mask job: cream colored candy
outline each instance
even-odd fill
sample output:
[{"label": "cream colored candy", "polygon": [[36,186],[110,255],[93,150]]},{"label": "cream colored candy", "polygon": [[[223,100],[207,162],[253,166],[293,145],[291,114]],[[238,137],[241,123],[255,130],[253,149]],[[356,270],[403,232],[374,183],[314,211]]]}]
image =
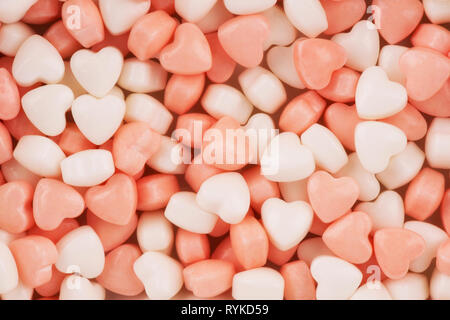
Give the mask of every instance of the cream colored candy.
[{"label": "cream colored candy", "polygon": [[176,295],[179,292],[183,285],[182,265],[174,259],[168,256],[158,252],[146,252],[134,262],[134,272],[143,284],[148,297],[152,300],[164,300],[169,299]]},{"label": "cream colored candy", "polygon": [[107,0],[99,0],[99,7],[105,26],[112,35],[117,35],[122,34],[130,30],[134,23],[141,17],[147,13],[151,5],[151,1],[145,0],[117,0],[113,1]]},{"label": "cream colored candy", "polygon": [[329,129],[322,125],[318,124],[314,124],[301,134],[301,140],[302,144],[311,150],[317,165],[331,173],[335,173],[344,167],[348,161],[348,158],[344,148],[341,143],[333,133]]},{"label": "cream colored candy", "polygon": [[97,145],[101,145],[110,139],[121,125],[125,115],[126,107],[124,100],[113,95],[108,95],[99,99],[90,95],[82,95],[73,102],[71,111],[75,122],[77,126],[86,138],[93,143]]},{"label": "cream colored candy", "polygon": [[281,81],[271,72],[259,66],[254,68],[248,69],[243,72],[239,75],[239,83],[245,95],[254,106],[264,112],[271,114],[275,113],[285,102],[287,98],[285,89]]},{"label": "cream colored candy", "polygon": [[201,30],[205,34],[214,32],[218,30],[219,26],[225,22],[235,16],[227,10],[223,2],[224,1],[217,1],[213,8],[209,11],[207,15],[200,20],[195,23]]},{"label": "cream colored candy", "polygon": [[359,201],[370,201],[376,198],[380,191],[380,185],[374,174],[369,172],[362,166],[360,161],[356,153],[353,153],[348,156],[349,160],[345,166],[340,170],[336,174],[337,177],[343,177],[347,176],[352,178],[358,183],[359,189]]},{"label": "cream colored candy", "polygon": [[218,119],[224,116],[229,116],[237,120],[241,124],[245,124],[248,120],[254,108],[244,95],[238,90],[226,84],[210,84],[206,90],[201,101],[202,106],[206,112],[215,118]]},{"label": "cream colored candy", "polygon": [[192,192],[178,192],[171,196],[164,212],[165,217],[173,224],[183,229],[194,233],[207,234],[213,230],[219,217],[215,214],[204,210],[196,203],[196,194]]},{"label": "cream colored candy", "polygon": [[60,163],[66,158],[64,153],[58,145],[52,140],[44,136],[32,135],[28,135],[21,138],[17,144],[13,154],[14,158],[24,167],[37,175],[45,177],[57,177],[61,175]]},{"label": "cream colored candy", "polygon": [[301,144],[298,136],[291,132],[283,132],[272,139],[270,143],[267,147],[261,159],[261,174],[271,181],[282,182],[291,182],[309,177],[315,171],[315,164],[313,154],[308,148]]},{"label": "cream colored candy", "polygon": [[303,180],[298,180],[290,182],[279,182],[279,186],[281,195],[284,200],[288,202],[298,201],[302,201],[309,202],[309,198],[307,192],[307,183],[308,179],[301,179]]},{"label": "cream colored candy", "polygon": [[374,283],[367,283],[358,288],[356,292],[354,293],[350,299],[351,300],[392,300],[392,298],[386,288],[381,282],[378,281]]},{"label": "cream colored candy", "polygon": [[99,98],[101,98],[108,94],[117,82],[121,73],[123,65],[123,57],[121,52],[115,47],[110,46],[102,49],[96,53],[90,50],[84,49],[78,51],[73,54],[70,61],[70,66],[74,76],[82,87],[89,93]]},{"label": "cream colored candy", "polygon": [[56,246],[58,250],[58,259],[55,265],[60,272],[68,274],[74,273],[79,274],[88,279],[95,278],[102,273],[105,262],[105,256],[103,247],[99,237],[91,227],[87,225],[84,225],[67,233],[57,242]]},{"label": "cream colored candy", "polygon": [[246,182],[240,173],[234,172],[228,172],[215,175],[209,178],[202,183],[196,197],[196,201],[199,207],[205,211],[217,214],[224,222],[231,224],[236,224],[242,221],[249,210],[250,204],[250,193]]},{"label": "cream colored candy", "polygon": [[411,261],[409,269],[413,272],[421,273],[425,271],[430,265],[432,261],[436,256],[437,250],[441,243],[447,240],[448,236],[445,231],[438,227],[432,224],[426,222],[416,221],[407,221],[404,226],[404,228],[412,231],[420,235],[425,241],[425,249],[423,253],[418,257]]},{"label": "cream colored candy", "polygon": [[309,204],[302,201],[297,201],[288,203],[278,198],[271,198],[265,201],[261,209],[261,215],[263,224],[268,234],[272,244],[281,251],[285,251],[290,249],[299,244],[307,234],[312,224],[314,214]]},{"label": "cream colored candy", "polygon": [[[0,229],[0,243],[2,243],[8,246],[10,243],[11,242],[17,239],[24,237],[26,234],[25,232],[17,234],[10,233],[4,230]],[[7,181],[9,182],[8,179]]]},{"label": "cream colored candy", "polygon": [[58,83],[61,84],[65,85],[70,88],[73,92],[75,98],[76,98],[82,95],[87,94],[87,92],[78,82],[75,78],[70,67],[70,62],[64,61],[65,67],[65,71],[63,79]]},{"label": "cream colored candy", "polygon": [[[269,22],[270,30],[268,39],[264,42],[264,50],[267,50],[271,45],[288,46],[295,40],[297,36],[297,31],[292,25],[287,18],[283,10],[275,5],[270,8],[266,10],[261,13]],[[245,2],[239,1],[242,3],[247,3]]]},{"label": "cream colored candy", "polygon": [[151,212],[146,212],[140,215],[136,233],[139,246],[143,252],[150,251],[157,251],[166,254],[170,254],[173,246],[174,238],[174,233],[172,225],[165,217],[163,210]]},{"label": "cream colored candy", "polygon": [[431,167],[441,169],[450,169],[450,118],[434,118],[430,126],[427,134],[425,147],[426,157],[428,162]]},{"label": "cream colored candy", "polygon": [[372,121],[366,121],[358,124],[355,129],[355,142],[356,152],[363,167],[368,171],[372,173],[380,173],[388,167],[390,158],[400,153],[406,148],[407,142],[407,138],[403,131],[396,127],[387,123]]},{"label": "cream colored candy", "polygon": [[94,186],[102,183],[111,177],[115,171],[114,164],[111,152],[99,149],[91,149],[75,153],[62,161],[61,164],[61,170],[64,183],[74,186],[85,187]]},{"label": "cream colored candy", "polygon": [[408,142],[405,149],[400,153],[392,157],[386,169],[376,175],[377,179],[387,188],[393,190],[409,183],[418,173],[422,167],[425,159],[425,155],[421,149],[413,142]]},{"label": "cream colored candy", "polygon": [[24,17],[26,13],[38,0],[18,0],[8,1],[2,0],[0,3],[0,21],[4,23],[12,23],[16,22],[20,20]]},{"label": "cream colored candy", "polygon": [[371,202],[361,202],[355,207],[355,211],[361,211],[368,214],[372,221],[372,234],[378,230],[386,228],[402,228],[403,226],[405,216],[404,209],[403,200],[397,192],[388,190],[381,193],[375,201]]},{"label": "cream colored candy", "polygon": [[356,90],[355,102],[358,116],[363,119],[373,120],[386,118],[399,112],[407,105],[407,93],[405,88],[401,84],[389,80],[385,71],[380,67],[376,66],[368,68],[364,71],[359,79]]},{"label": "cream colored candy", "polygon": [[79,275],[70,275],[65,277],[61,285],[59,296],[59,300],[105,300],[105,289],[99,284],[95,282],[85,278]]},{"label": "cream colored candy", "polygon": [[442,273],[436,268],[435,269],[431,277],[430,284],[430,295],[433,300],[450,300],[450,276],[446,274]]},{"label": "cream colored candy", "polygon": [[268,66],[271,71],[282,81],[290,86],[294,88],[300,89],[304,89],[305,87],[300,78],[296,70],[294,62],[294,43],[288,47],[276,46],[271,48],[268,52],[266,57]]},{"label": "cream colored candy", "polygon": [[175,11],[184,19],[190,22],[197,22],[204,18],[214,6],[218,0],[175,0],[174,3],[175,7]]},{"label": "cream colored candy", "polygon": [[290,21],[297,29],[308,37],[313,38],[317,36],[328,28],[328,24],[326,14],[319,0],[304,0],[300,1],[296,0],[286,0],[284,3],[284,8],[286,15]]},{"label": "cream colored candy", "polygon": [[312,261],[310,269],[313,277],[317,281],[316,296],[317,300],[347,300],[355,293],[362,280],[362,274],[360,270],[352,264],[342,259],[331,256],[322,255],[317,257]]},{"label": "cream colored candy", "polygon": [[181,143],[178,143],[177,141],[166,136],[161,136],[161,143],[158,151],[154,154],[152,156],[147,163],[151,168],[157,171],[162,173],[173,174],[182,174],[185,172],[187,160],[190,159],[190,150],[185,146]]},{"label": "cream colored candy", "polygon": [[361,72],[368,68],[376,65],[380,48],[378,32],[373,22],[363,20],[356,23],[353,27],[350,32],[337,34],[333,36],[331,40],[337,43],[343,47],[347,53],[347,60],[346,65],[353,69]]},{"label": "cream colored candy", "polygon": [[19,282],[18,273],[15,261],[13,256],[6,243],[0,242],[0,294],[4,294],[9,292],[16,288]]},{"label": "cream colored candy", "polygon": [[379,57],[378,64],[386,73],[389,79],[393,81],[397,82],[405,86],[406,80],[405,75],[401,70],[399,65],[399,61],[400,57],[404,52],[408,50],[408,47],[397,45],[386,45],[381,49]]},{"label": "cream colored candy", "polygon": [[276,4],[277,0],[248,0],[244,1],[240,0],[223,0],[226,8],[232,13],[236,15],[245,15],[258,13],[266,10],[272,7]]},{"label": "cream colored candy", "polygon": [[126,100],[126,106],[125,121],[129,122],[138,121],[145,122],[154,130],[162,134],[166,134],[173,120],[173,116],[162,103],[152,96],[145,94],[129,94]]},{"label": "cream colored candy", "polygon": [[33,288],[29,287],[24,284],[19,280],[18,285],[12,290],[6,293],[0,295],[1,300],[31,300],[33,296],[34,290]]},{"label": "cream colored candy", "polygon": [[389,292],[393,300],[425,300],[429,297],[428,281],[425,275],[421,274],[413,273],[408,273],[405,277],[396,280],[390,279],[386,279],[383,283]]},{"label": "cream colored candy", "polygon": [[252,157],[249,162],[253,164],[259,163],[262,156],[267,146],[276,134],[275,126],[272,118],[268,115],[264,113],[258,113],[251,116],[244,128],[246,135],[249,139],[250,148],[249,155]]},{"label": "cream colored candy", "polygon": [[310,266],[312,262],[316,257],[323,256],[334,256],[330,249],[326,246],[321,237],[313,237],[302,241],[299,246],[297,250],[297,255],[300,261],[304,261]]},{"label": "cream colored candy", "polygon": [[50,85],[45,85],[32,90],[25,94],[22,98],[22,107],[27,117],[36,128],[40,130],[44,134],[50,136],[56,136],[62,133],[66,126],[66,113],[70,108],[74,99],[74,95],[71,89],[65,85],[57,84],[52,84]]},{"label": "cream colored candy", "polygon": [[167,72],[162,68],[160,64],[152,60],[144,61],[140,61],[136,58],[129,58],[124,61],[121,75],[118,81],[119,86],[124,89],[136,93],[148,93],[164,90],[167,80]]},{"label": "cream colored candy", "polygon": [[235,300],[282,300],[284,293],[284,280],[280,273],[271,268],[265,267],[260,267],[234,274],[232,288],[232,295]]},{"label": "cream colored candy", "polygon": [[426,15],[431,22],[437,24],[441,24],[450,22],[450,3],[446,0],[423,0],[423,4]]},{"label": "cream colored candy", "polygon": [[19,85],[27,87],[39,82],[43,82],[49,84],[57,83],[62,80],[65,70],[64,63],[59,53],[51,44],[48,40],[39,35],[32,35],[24,41],[18,50],[14,59],[12,69],[12,74]]},{"label": "cream colored candy", "polygon": [[8,24],[1,26],[0,31],[0,53],[1,53],[7,56],[14,57],[16,54],[19,48],[25,40],[35,33],[28,25],[21,22],[14,23]]}]

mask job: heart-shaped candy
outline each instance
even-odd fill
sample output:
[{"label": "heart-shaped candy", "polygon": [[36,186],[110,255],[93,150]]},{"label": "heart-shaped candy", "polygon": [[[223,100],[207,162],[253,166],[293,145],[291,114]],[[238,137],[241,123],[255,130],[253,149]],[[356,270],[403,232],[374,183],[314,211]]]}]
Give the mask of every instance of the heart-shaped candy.
[{"label": "heart-shaped candy", "polygon": [[273,138],[265,150],[261,159],[261,174],[271,181],[282,182],[289,182],[304,179],[311,175],[315,169],[315,164],[313,155],[311,151],[300,143],[300,139],[295,133],[289,132],[284,132]]},{"label": "heart-shaped candy", "polygon": [[102,219],[110,223],[120,225],[127,225],[130,221],[132,217],[136,212],[137,198],[137,190],[135,180],[127,175],[125,174],[119,173],[114,175],[107,181],[105,185],[92,187],[85,193],[86,206],[90,209],[90,211]]},{"label": "heart-shaped candy", "polygon": [[372,221],[372,234],[378,230],[386,228],[401,228],[403,225],[405,216],[404,211],[403,199],[401,197],[397,192],[388,190],[381,193],[375,201],[371,202],[360,202],[355,208],[355,210],[364,212],[368,214]]},{"label": "heart-shaped candy", "polygon": [[13,1],[1,1],[0,6],[0,21],[7,24],[17,22],[23,18],[28,10],[39,0],[15,0]]},{"label": "heart-shaped candy", "polygon": [[348,214],[333,222],[324,232],[322,238],[324,242],[333,253],[351,263],[360,264],[369,260],[372,255],[372,247],[368,237],[372,227],[372,223],[370,218],[366,213],[357,211]]},{"label": "heart-shaped candy", "polygon": [[375,232],[374,237],[374,252],[379,265],[386,276],[392,279],[401,279],[406,275],[410,266],[410,262],[420,256],[425,250],[426,245],[424,239],[418,234],[409,230],[401,228],[384,228]]},{"label": "heart-shaped candy", "polygon": [[304,0],[300,1],[296,0],[287,0],[283,1],[284,9],[286,15],[292,24],[302,33],[310,38],[314,38],[327,29],[328,25],[326,13],[319,0]]},{"label": "heart-shaped candy", "polygon": [[346,65],[353,69],[361,72],[370,67],[376,65],[380,48],[379,37],[378,32],[375,25],[369,21],[362,20],[355,24],[350,32],[346,33],[336,34],[331,40],[342,46],[347,51],[347,60]]},{"label": "heart-shaped candy", "polygon": [[329,84],[333,72],[338,69],[344,66],[347,60],[347,54],[345,49],[338,44],[330,40],[324,39],[299,39],[294,44],[294,60],[295,66],[300,78],[307,88],[316,90],[325,88]]},{"label": "heart-shaped candy", "polygon": [[268,66],[273,73],[282,81],[292,87],[300,89],[304,89],[305,87],[300,78],[295,68],[294,59],[294,43],[290,47],[275,46],[270,49],[267,54],[267,62]]},{"label": "heart-shaped candy", "polygon": [[342,0],[338,1],[332,0],[320,0],[322,6],[325,11],[328,23],[328,29],[323,32],[328,35],[339,33],[349,28],[359,21],[363,16],[366,12],[366,2],[363,0]]},{"label": "heart-shaped candy", "polygon": [[99,0],[99,7],[105,26],[112,35],[119,35],[128,31],[139,18],[147,13],[151,5],[151,1],[145,0],[117,0],[113,1],[105,0]]},{"label": "heart-shaped candy", "polygon": [[337,257],[323,255],[317,257],[312,261],[310,269],[312,276],[317,283],[316,294],[316,298],[319,300],[339,300],[348,299],[352,296],[359,286],[362,280],[362,273],[357,267],[350,263]]},{"label": "heart-shaped candy", "polygon": [[0,120],[10,120],[16,118],[16,117],[20,111],[20,96],[18,88],[16,83],[14,79],[8,70],[4,68],[0,68],[0,103],[2,106],[0,112]]},{"label": "heart-shaped candy", "polygon": [[407,104],[408,95],[405,89],[401,84],[389,80],[384,70],[380,67],[374,66],[365,70],[360,77],[357,86],[355,100],[357,111],[360,118],[371,120],[382,119],[393,115],[401,111]]},{"label": "heart-shaped candy", "polygon": [[33,125],[46,135],[51,136],[56,136],[62,133],[66,126],[66,113],[70,108],[74,99],[74,95],[71,89],[65,85],[57,84],[52,84],[39,87],[26,93],[22,98],[22,106],[26,115]]},{"label": "heart-shaped candy", "polygon": [[0,241],[0,267],[2,271],[0,275],[0,294],[4,294],[13,290],[17,287],[19,279],[18,274],[16,263],[12,254],[7,244]]},{"label": "heart-shaped candy", "polygon": [[174,41],[168,45],[161,51],[159,59],[161,64],[164,69],[175,74],[192,75],[201,73],[210,70],[212,66],[212,57],[210,48],[208,42],[200,29],[195,24],[189,23],[183,23],[176,28],[174,36]]},{"label": "heart-shaped candy", "polygon": [[74,76],[81,86],[89,93],[97,97],[101,98],[105,96],[113,89],[119,78],[122,70],[123,62],[123,57],[121,52],[115,47],[106,47],[95,53],[86,49],[79,50],[71,57],[70,64],[71,69]]},{"label": "heart-shaped candy", "polygon": [[268,20],[270,28],[269,36],[264,45],[264,50],[266,50],[273,45],[283,46],[287,46],[291,44],[297,37],[297,31],[287,18],[283,10],[278,6],[272,6],[271,8],[266,10],[261,13]]},{"label": "heart-shaped candy", "polygon": [[441,24],[450,22],[450,6],[447,1],[439,0],[423,0],[423,4],[425,12],[428,18],[432,23],[437,24]]},{"label": "heart-shaped candy", "polygon": [[61,284],[59,296],[59,300],[105,300],[105,289],[99,284],[83,277],[75,274],[76,275],[70,275],[65,277]]},{"label": "heart-shaped candy", "polygon": [[75,218],[83,213],[85,206],[83,198],[74,188],[58,180],[44,178],[39,181],[34,192],[33,203],[33,214],[35,222],[40,229],[47,230],[53,230],[57,228],[65,218]]},{"label": "heart-shaped candy", "polygon": [[404,39],[413,32],[421,20],[423,15],[424,9],[421,2],[418,0],[397,0],[393,1],[389,0],[374,0],[372,4],[375,9],[376,20],[380,21],[378,27],[383,38],[390,44],[394,44]]},{"label": "heart-shaped candy", "polygon": [[175,10],[183,19],[189,22],[197,22],[204,18],[214,6],[218,0],[174,0]]},{"label": "heart-shaped candy", "polygon": [[365,121],[358,124],[355,129],[355,146],[358,157],[363,167],[368,171],[372,173],[377,173],[381,172],[387,168],[391,157],[402,152],[406,148],[407,142],[407,138],[403,131],[396,127],[387,123],[372,121]]},{"label": "heart-shaped candy", "polygon": [[428,48],[414,47],[402,54],[399,61],[401,71],[405,74],[406,80],[406,88],[408,92],[408,96],[413,100],[422,101],[426,100],[434,96],[444,85],[447,81],[450,75],[450,60],[444,55],[437,51]]},{"label": "heart-shaped candy", "polygon": [[235,61],[239,64],[247,68],[252,68],[258,66],[262,61],[264,52],[263,51],[265,42],[268,38],[270,28],[268,20],[263,15],[249,15],[247,16],[241,16],[233,18],[222,24],[218,30],[218,37],[221,44],[226,53]]},{"label": "heart-shaped candy", "polygon": [[308,179],[307,190],[309,199],[313,209],[322,222],[328,223],[333,221],[342,216],[350,210],[358,198],[359,194],[359,189],[358,185],[354,179],[349,177],[335,178],[325,171],[317,171]]},{"label": "heart-shaped candy", "polygon": [[273,245],[280,250],[285,251],[294,247],[303,240],[303,239],[307,234],[311,226],[313,218],[313,212],[309,204],[303,201],[297,201],[288,203],[278,198],[271,198],[265,201],[261,209],[261,213],[262,221]]},{"label": "heart-shaped candy", "polygon": [[384,70],[391,81],[394,81],[404,85],[406,81],[405,75],[403,73],[400,68],[399,60],[403,53],[407,51],[408,47],[396,45],[386,45],[382,47],[379,55],[378,64]]},{"label": "heart-shaped candy", "polygon": [[101,145],[111,138],[122,123],[126,109],[125,101],[113,95],[108,95],[100,99],[98,99],[90,95],[82,95],[73,102],[71,111],[75,122],[79,129],[88,140],[97,145]]},{"label": "heart-shaped candy", "polygon": [[33,35],[23,42],[16,54],[12,67],[12,73],[18,84],[24,87],[31,86],[39,82],[43,82],[49,84],[59,83],[63,78],[65,70],[64,63],[59,53],[48,40],[39,35]]}]

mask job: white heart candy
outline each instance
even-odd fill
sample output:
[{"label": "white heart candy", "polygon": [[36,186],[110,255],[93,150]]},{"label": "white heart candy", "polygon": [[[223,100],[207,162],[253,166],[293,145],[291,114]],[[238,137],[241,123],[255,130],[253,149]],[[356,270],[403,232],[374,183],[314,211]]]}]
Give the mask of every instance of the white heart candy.
[{"label": "white heart candy", "polygon": [[347,300],[353,295],[360,284],[362,280],[362,273],[357,267],[342,259],[335,257],[322,255],[317,257],[312,261],[310,269],[313,277],[317,281],[316,296],[317,300]]},{"label": "white heart candy", "polygon": [[445,0],[423,0],[423,4],[426,15],[432,23],[437,24],[442,24],[450,22],[450,5],[449,1]]},{"label": "white heart candy", "polygon": [[68,274],[75,273],[79,274],[88,279],[95,278],[101,274],[103,270],[105,262],[105,256],[103,247],[99,237],[91,227],[86,225],[73,230],[66,234],[57,242],[56,246],[58,250],[58,259],[55,266],[60,272]]},{"label": "white heart candy", "polygon": [[214,6],[218,0],[175,0],[175,11],[184,19],[190,22],[195,22],[199,21],[206,16],[209,12]]},{"label": "white heart candy", "polygon": [[82,95],[73,102],[71,111],[75,122],[77,126],[86,138],[94,144],[101,145],[110,139],[121,125],[125,114],[126,108],[124,100],[112,95],[106,96],[100,99],[98,99],[90,95]]},{"label": "white heart candy", "polygon": [[267,147],[261,159],[261,174],[271,181],[282,182],[288,182],[303,179],[308,177],[315,171],[315,164],[313,155],[311,151],[300,143],[299,137],[295,134],[291,132],[284,132],[273,138]]},{"label": "white heart candy", "polygon": [[391,158],[386,169],[376,175],[377,179],[388,189],[393,190],[405,185],[411,181],[419,172],[422,167],[425,160],[425,153],[413,142],[408,142],[404,150]]},{"label": "white heart candy", "polygon": [[261,267],[237,273],[234,275],[232,285],[232,295],[235,300],[283,300],[285,282],[283,278],[279,272],[271,268],[265,267]]},{"label": "white heart candy", "polygon": [[13,153],[14,158],[24,167],[35,174],[40,176],[54,178],[59,177],[61,173],[60,163],[66,158],[64,153],[58,145],[52,140],[44,136],[32,135],[24,136],[19,140]]},{"label": "white heart candy", "polygon": [[35,33],[34,32],[33,29],[24,23],[20,22],[15,22],[17,23],[8,24],[1,26],[0,31],[0,52],[7,56],[13,57],[16,55],[17,51],[25,40]]},{"label": "white heart candy", "polygon": [[448,236],[446,232],[440,228],[430,223],[419,221],[408,221],[404,224],[404,228],[412,231],[420,235],[425,241],[425,249],[423,253],[415,259],[411,261],[409,269],[413,272],[420,273],[425,271],[430,265],[432,261],[436,256],[437,250],[441,243],[447,240]]},{"label": "white heart candy", "polygon": [[13,256],[6,243],[0,242],[0,271],[1,269],[0,276],[0,294],[4,294],[9,292],[16,288],[18,284],[19,279],[18,277],[18,273],[15,261]]},{"label": "white heart candy", "polygon": [[343,47],[347,53],[347,60],[346,65],[351,68],[361,72],[370,67],[376,65],[378,58],[380,47],[380,42],[378,32],[376,27],[371,21],[360,21],[355,24],[350,32],[337,34],[333,36],[331,40],[337,43]]},{"label": "white heart candy", "polygon": [[0,295],[1,300],[31,300],[34,292],[34,289],[25,285],[19,279],[18,285],[12,290],[6,293]]},{"label": "white heart candy", "polygon": [[114,174],[115,170],[112,154],[109,151],[100,149],[93,149],[89,150],[86,150],[73,154],[61,162],[61,170],[64,183],[74,186],[85,187],[95,186],[102,183],[108,179]]},{"label": "white heart candy", "polygon": [[144,252],[151,251],[156,251],[167,254],[170,254],[173,246],[174,238],[174,233],[172,224],[166,219],[162,210],[158,211],[152,212],[147,212],[140,215],[137,227],[136,234],[140,249]]},{"label": "white heart candy", "polygon": [[408,47],[396,45],[386,45],[381,49],[379,57],[378,64],[386,73],[389,79],[392,81],[398,82],[404,86],[406,82],[406,79],[404,74],[401,70],[399,65],[399,61],[400,57],[404,52],[408,50]]},{"label": "white heart candy", "polygon": [[435,168],[446,169],[450,169],[450,118],[437,118],[436,116],[433,120],[429,128],[426,139],[425,147],[426,157],[428,162],[431,167]]},{"label": "white heart candy", "polygon": [[389,293],[385,286],[381,283],[381,282],[377,281],[373,283],[367,283],[358,288],[356,292],[354,293],[350,299],[351,300],[392,300],[392,298]]},{"label": "white heart candy", "polygon": [[33,125],[43,133],[49,136],[56,136],[63,132],[66,126],[66,113],[70,108],[74,99],[74,95],[71,89],[65,85],[57,84],[52,84],[39,87],[26,93],[22,98],[22,104],[24,112]]},{"label": "white heart candy", "polygon": [[407,138],[403,131],[396,127],[387,123],[372,121],[365,121],[358,124],[355,129],[355,146],[358,157],[363,167],[368,171],[372,173],[377,173],[381,172],[387,168],[391,157],[401,152],[406,148],[407,142]]},{"label": "white heart candy", "polygon": [[148,166],[157,171],[161,173],[172,174],[183,174],[186,169],[186,164],[191,162],[190,153],[190,149],[184,145],[169,137],[165,136],[161,136],[161,141],[160,146],[156,153],[152,155],[150,159],[147,162]]},{"label": "white heart candy", "polygon": [[70,275],[65,277],[61,285],[59,296],[59,300],[105,300],[105,289],[99,284],[95,282],[78,275]]},{"label": "white heart candy", "polygon": [[246,181],[240,173],[234,172],[227,172],[212,176],[202,183],[196,197],[196,201],[200,208],[208,212],[215,213],[224,221],[230,224],[236,224],[242,221],[248,212],[250,204],[250,193]]},{"label": "white heart candy", "polygon": [[100,98],[108,94],[113,88],[119,79],[123,65],[123,57],[121,52],[115,47],[106,47],[96,53],[86,49],[84,49],[75,52],[71,58],[70,63],[71,69],[74,76],[82,87],[89,93]]},{"label": "white heart candy", "polygon": [[336,177],[343,177],[347,176],[352,178],[358,183],[359,189],[359,201],[370,201],[376,198],[380,191],[380,185],[374,174],[369,172],[362,166],[356,153],[353,153],[348,156],[348,163],[340,170],[336,173]]},{"label": "white heart candy", "polygon": [[450,300],[450,275],[442,273],[436,268],[435,268],[430,281],[430,294],[432,299],[435,300]]},{"label": "white heart candy", "polygon": [[316,123],[311,126],[301,134],[301,143],[312,151],[315,160],[318,166],[332,173],[339,171],[348,161],[348,156],[343,146],[334,134],[334,133],[324,126]]},{"label": "white heart candy", "polygon": [[259,163],[260,160],[267,146],[276,134],[277,130],[276,129],[272,118],[268,115],[264,113],[257,113],[252,116],[248,121],[244,128],[247,137],[249,137],[249,145],[252,150],[248,152],[252,157],[249,162],[253,164]]},{"label": "white heart candy", "polygon": [[321,237],[312,237],[314,238],[309,238],[301,242],[297,250],[297,255],[299,259],[310,265],[315,258],[319,256],[335,256],[330,249],[326,246]]},{"label": "white heart candy", "polygon": [[275,46],[268,51],[267,56],[267,63],[269,68],[279,79],[293,88],[304,89],[305,86],[300,79],[295,67],[294,60],[294,43],[289,47]]},{"label": "white heart candy", "polygon": [[407,93],[405,88],[400,84],[389,80],[384,70],[381,67],[375,66],[365,70],[359,78],[356,90],[355,101],[357,111],[360,118],[364,119],[373,120],[386,118],[399,112],[407,105]]},{"label": "white heart candy", "polygon": [[172,195],[168,203],[164,212],[165,217],[173,224],[181,228],[194,233],[207,234],[213,230],[218,220],[218,216],[202,209],[196,202],[196,194],[192,192],[179,192]]},{"label": "white heart candy", "polygon": [[18,0],[8,1],[2,0],[0,3],[0,21],[4,23],[12,23],[16,22],[20,20],[24,17],[26,13],[38,0]]},{"label": "white heart candy", "polygon": [[153,60],[141,61],[136,58],[127,58],[123,65],[122,72],[118,81],[120,87],[131,92],[138,93],[148,93],[162,90],[165,88],[167,80],[167,71],[164,70],[160,64]]},{"label": "white heart candy", "polygon": [[[268,37],[264,44],[264,50],[267,50],[270,46],[274,45],[283,46],[288,46],[296,39],[297,35],[297,31],[292,25],[287,18],[284,12],[280,7],[275,5],[261,13],[268,20],[270,28]],[[246,3],[239,0],[237,0],[241,3]]]},{"label": "white heart candy", "polygon": [[48,40],[39,35],[32,35],[24,41],[18,50],[14,59],[12,67],[12,74],[19,85],[26,87],[31,86],[39,82],[43,82],[49,84],[57,83],[63,79],[65,68],[63,60],[58,52]]},{"label": "white heart candy", "polygon": [[276,4],[277,0],[248,0],[244,1],[240,0],[224,0],[224,3],[227,9],[232,13],[236,15],[245,15],[258,13],[268,9],[272,7]]},{"label": "white heart candy", "polygon": [[307,234],[311,226],[313,218],[313,211],[308,203],[301,201],[297,201],[288,203],[278,198],[271,198],[265,201],[261,209],[261,215],[264,226],[270,238],[272,244],[281,251],[285,251],[290,249],[300,243]]},{"label": "white heart candy", "polygon": [[150,7],[151,1],[147,0],[117,0],[113,1],[107,0],[99,0],[99,8],[106,27],[112,35],[120,35],[130,30],[133,25],[139,18],[147,13]]},{"label": "white heart candy", "polygon": [[134,262],[134,270],[136,275],[143,284],[150,300],[164,300],[169,299],[176,295],[179,292],[183,285],[182,265],[174,259],[168,256],[158,252],[146,252]]},{"label": "white heart candy", "polygon": [[428,299],[429,293],[428,278],[423,274],[411,273],[407,273],[403,278],[394,280],[395,279],[386,279],[383,283],[389,292],[391,296],[394,300],[424,300]]},{"label": "white heart candy", "polygon": [[326,14],[319,0],[304,0],[300,1],[296,0],[284,0],[284,10],[286,15],[292,24],[301,32],[308,37],[313,38],[317,36],[328,28],[328,24]]},{"label": "white heart candy", "polygon": [[361,202],[356,206],[355,211],[361,211],[368,214],[372,221],[372,234],[378,230],[386,228],[402,228],[403,226],[405,216],[404,211],[403,199],[401,197],[396,191],[383,191],[374,202]]}]

